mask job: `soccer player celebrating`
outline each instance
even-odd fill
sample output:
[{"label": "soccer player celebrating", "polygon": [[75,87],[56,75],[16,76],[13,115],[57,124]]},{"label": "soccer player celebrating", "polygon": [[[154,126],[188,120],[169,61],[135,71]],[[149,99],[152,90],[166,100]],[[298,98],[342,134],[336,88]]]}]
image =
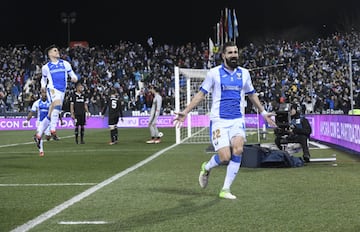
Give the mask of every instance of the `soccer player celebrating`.
[{"label": "soccer player celebrating", "polygon": [[84,134],[85,130],[84,126],[86,125],[86,116],[91,114],[90,113],[88,109],[88,100],[87,96],[83,93],[84,88],[82,84],[79,82],[77,82],[76,87],[76,91],[71,95],[70,100],[70,108],[71,116],[75,123],[75,141],[77,145],[79,143],[78,139],[79,135],[79,126],[80,128],[80,142],[81,144],[85,144],[84,139]]},{"label": "soccer player celebrating", "polygon": [[245,101],[245,94],[247,94],[252,103],[256,107],[267,122],[272,126],[277,126],[271,118],[274,114],[266,112],[259,99],[253,86],[250,74],[248,70],[239,66],[239,57],[238,48],[234,42],[227,42],[223,44],[221,55],[223,62],[222,64],[210,69],[198,92],[182,112],[176,112],[177,116],[174,120],[175,126],[179,127],[184,121],[187,114],[203,100],[206,94],[212,91],[212,104],[210,116],[211,124],[211,134],[210,139],[217,153],[212,156],[209,161],[203,163],[200,170],[199,181],[200,187],[205,188],[207,187],[209,175],[212,169],[221,165],[227,165],[227,170],[223,186],[219,194],[219,198],[230,199],[236,199],[236,196],[231,193],[230,188],[238,173],[241,162],[244,144],[246,140],[244,113],[242,109]]},{"label": "soccer player celebrating", "polygon": [[117,125],[119,121],[119,116],[121,117],[121,121],[123,121],[123,112],[121,106],[121,102],[118,96],[116,89],[111,89],[110,91],[110,95],[107,99],[105,103],[105,105],[102,111],[102,118],[104,118],[104,116],[108,108],[108,124],[110,131],[110,135],[111,141],[109,142],[110,146],[118,143],[118,130]]},{"label": "soccer player celebrating", "polygon": [[67,86],[67,81],[69,76],[72,82],[77,82],[78,78],[74,72],[69,62],[60,58],[59,50],[56,45],[52,45],[46,49],[45,54],[49,57],[49,62],[42,66],[42,72],[41,87],[42,91],[46,90],[48,97],[51,102],[48,115],[41,122],[37,130],[37,132],[34,138],[38,147],[44,131],[50,123],[50,129],[52,136],[56,138],[56,126],[58,122]]},{"label": "soccer player celebrating", "polygon": [[[47,94],[44,88],[41,92],[41,97],[34,102],[28,114],[26,121],[24,122],[24,126],[28,125],[31,118],[32,118],[33,114],[37,112],[37,116],[36,127],[38,127],[43,119],[47,117],[49,109],[51,103],[47,98]],[[43,142],[41,139],[39,145],[38,143],[39,152],[39,156],[44,156],[43,146]],[[45,131],[45,134],[48,141],[51,137],[50,131],[50,127],[48,126]]]}]

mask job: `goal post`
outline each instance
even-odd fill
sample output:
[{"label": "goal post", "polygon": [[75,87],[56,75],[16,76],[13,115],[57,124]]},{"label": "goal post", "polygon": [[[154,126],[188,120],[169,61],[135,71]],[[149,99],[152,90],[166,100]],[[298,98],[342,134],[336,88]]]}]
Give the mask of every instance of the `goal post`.
[{"label": "goal post", "polygon": [[[180,128],[175,128],[176,134],[176,144],[183,143],[197,143],[210,145],[210,121],[209,116],[211,108],[212,98],[211,93],[206,95],[204,100],[190,112],[188,114],[183,124]],[[207,69],[201,69],[181,68],[176,65],[174,69],[175,89],[175,112],[181,112],[190,102],[193,97],[198,91],[209,70]],[[256,125],[251,128],[248,127],[246,131],[247,140],[251,143],[259,143],[260,141],[259,113],[258,112],[251,117],[244,116],[246,124]],[[242,108],[244,115],[245,113],[245,104]],[[254,138],[248,139],[251,135]]]},{"label": "goal post", "polygon": [[[209,115],[211,104],[210,100],[211,96],[209,93],[204,101],[203,101],[195,108],[190,112],[184,122],[182,127],[176,129],[176,143],[210,143],[209,138]],[[198,91],[201,84],[205,78],[208,71],[207,69],[200,69],[180,68],[177,66],[175,66],[174,75],[175,73],[175,112],[179,112],[185,108],[187,104],[189,104],[192,98]]]}]

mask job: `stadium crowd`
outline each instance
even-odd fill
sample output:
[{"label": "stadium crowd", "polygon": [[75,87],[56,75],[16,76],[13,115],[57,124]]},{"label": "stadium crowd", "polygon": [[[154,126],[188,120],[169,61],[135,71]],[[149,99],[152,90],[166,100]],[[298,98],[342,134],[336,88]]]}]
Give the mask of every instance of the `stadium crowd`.
[{"label": "stadium crowd", "polygon": [[[241,65],[251,70],[252,80],[261,100],[269,111],[276,110],[278,104],[288,102],[297,102],[303,106],[304,113],[326,113],[347,114],[351,108],[351,103],[349,63],[349,52],[351,52],[353,61],[352,72],[354,108],[360,108],[360,67],[357,62],[360,57],[360,33],[353,32],[344,34],[335,34],[330,37],[301,42],[297,41],[271,40],[261,44],[251,44],[241,48]],[[160,86],[163,103],[163,113],[169,113],[174,107],[174,65],[184,68],[206,69],[218,63],[220,59],[216,53],[212,60],[209,54],[209,44],[204,42],[199,44],[189,43],[181,46],[152,44],[143,44],[127,41],[121,41],[117,44],[110,46],[98,46],[63,48],[59,51],[63,58],[71,63],[75,72],[81,79],[90,100],[89,109],[92,115],[98,115],[104,107],[104,101],[110,89],[115,88],[122,100],[124,112],[129,111],[149,111],[152,101],[152,95],[149,90],[149,86]],[[0,47],[0,115],[11,112],[28,112],[33,102],[40,97],[41,66],[47,61],[42,47],[38,46],[28,47],[24,45],[9,45],[5,47]],[[64,111],[69,112],[70,106],[69,97],[75,89],[74,84],[69,83],[70,87],[67,91],[63,107]],[[246,107],[247,113],[254,113],[254,107]]]}]

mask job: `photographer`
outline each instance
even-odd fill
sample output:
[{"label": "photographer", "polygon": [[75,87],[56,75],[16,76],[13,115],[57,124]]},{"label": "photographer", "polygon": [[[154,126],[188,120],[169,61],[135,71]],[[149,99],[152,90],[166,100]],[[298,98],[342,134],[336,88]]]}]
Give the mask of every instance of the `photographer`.
[{"label": "photographer", "polygon": [[279,149],[282,149],[281,143],[300,143],[303,151],[303,157],[305,162],[310,162],[310,156],[308,144],[308,140],[312,131],[311,127],[308,120],[304,116],[300,115],[300,111],[297,104],[292,104],[290,108],[290,117],[288,125],[284,128],[279,127],[274,130],[276,136],[275,143]]}]

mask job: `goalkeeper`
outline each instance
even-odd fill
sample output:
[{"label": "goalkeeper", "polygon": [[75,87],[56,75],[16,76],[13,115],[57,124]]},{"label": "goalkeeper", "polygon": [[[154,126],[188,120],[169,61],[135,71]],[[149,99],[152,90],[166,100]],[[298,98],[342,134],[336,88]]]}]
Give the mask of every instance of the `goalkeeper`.
[{"label": "goalkeeper", "polygon": [[154,96],[152,103],[152,106],[150,112],[150,116],[148,124],[148,126],[150,130],[151,139],[145,142],[148,144],[157,144],[161,142],[159,131],[157,127],[157,120],[160,114],[161,109],[162,105],[162,98],[160,94],[159,95],[160,89],[157,87],[153,86],[149,89]]}]

